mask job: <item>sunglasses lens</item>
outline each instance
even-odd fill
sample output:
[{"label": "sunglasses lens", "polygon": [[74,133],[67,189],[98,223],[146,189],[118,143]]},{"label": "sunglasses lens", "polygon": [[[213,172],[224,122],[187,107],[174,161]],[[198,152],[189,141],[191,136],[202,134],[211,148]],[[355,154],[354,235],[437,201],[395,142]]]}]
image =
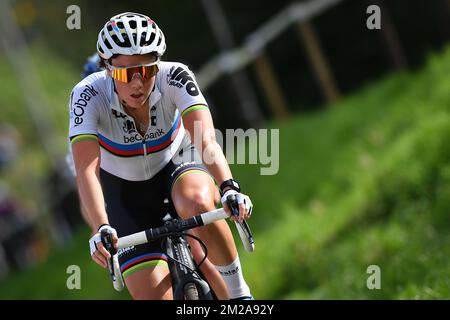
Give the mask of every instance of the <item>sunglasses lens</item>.
[{"label": "sunglasses lens", "polygon": [[113,69],[112,72],[112,77],[117,80],[123,82],[127,83],[128,82],[127,75],[127,70],[125,69]]},{"label": "sunglasses lens", "polygon": [[131,82],[131,81],[136,73],[140,74],[143,80],[146,80],[150,78],[156,74],[159,70],[159,69],[157,65],[152,65],[150,66],[144,66],[132,67],[128,68],[114,69],[112,70],[112,74],[113,78],[119,81],[126,83]]},{"label": "sunglasses lens", "polygon": [[139,67],[141,69],[140,72],[141,75],[144,80],[146,80],[150,78],[156,74],[159,70],[157,65],[153,65],[149,66],[145,66]]}]

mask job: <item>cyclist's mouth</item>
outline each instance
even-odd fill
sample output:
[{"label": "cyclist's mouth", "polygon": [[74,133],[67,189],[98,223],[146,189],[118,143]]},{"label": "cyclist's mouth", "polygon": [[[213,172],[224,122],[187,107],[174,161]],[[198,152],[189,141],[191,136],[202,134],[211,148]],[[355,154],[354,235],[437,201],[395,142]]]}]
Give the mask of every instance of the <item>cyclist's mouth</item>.
[{"label": "cyclist's mouth", "polygon": [[133,93],[135,94],[131,94],[131,97],[135,99],[139,99],[145,94],[139,93]]}]

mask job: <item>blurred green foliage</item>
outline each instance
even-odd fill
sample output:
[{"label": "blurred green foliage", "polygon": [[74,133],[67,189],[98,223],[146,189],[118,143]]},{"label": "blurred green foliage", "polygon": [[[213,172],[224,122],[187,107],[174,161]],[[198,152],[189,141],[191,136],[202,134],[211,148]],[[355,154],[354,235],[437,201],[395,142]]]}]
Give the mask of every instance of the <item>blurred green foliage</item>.
[{"label": "blurred green foliage", "polygon": [[[42,188],[49,171],[49,163],[29,112],[26,106],[21,86],[19,85],[20,75],[15,72],[4,57],[0,66],[0,82],[2,86],[0,97],[0,104],[2,111],[1,122],[9,123],[15,126],[19,134],[18,140],[19,148],[19,156],[12,166],[2,172],[1,179],[7,182],[13,194],[34,211],[40,211],[39,202],[43,199]],[[67,145],[68,115],[68,98],[73,87],[79,80],[80,71],[75,69],[67,62],[50,53],[42,42],[36,42],[30,49],[29,56],[34,69],[29,71],[37,76],[37,89],[42,93],[43,103],[40,107],[42,112],[48,119],[53,128],[50,132],[54,132],[56,136],[54,141],[57,145],[56,149],[60,150],[60,162],[65,156]]]},{"label": "blurred green foliage", "polygon": [[[393,75],[332,106],[328,111],[309,116],[302,116],[281,128],[281,174],[269,178],[257,177],[255,172],[245,172],[242,184],[248,187],[257,207],[255,216],[266,227],[257,237],[257,255],[243,255],[248,281],[252,284],[256,297],[299,299],[385,299],[450,298],[450,270],[449,169],[450,149],[447,140],[450,135],[450,72],[450,50],[443,54],[430,57],[428,65],[417,73],[406,73]],[[367,267],[372,264],[381,266],[382,290],[367,290]]]},{"label": "blurred green foliage", "polygon": [[[130,297],[126,289],[119,293],[114,290],[107,271],[98,266],[92,261],[88,251],[86,251],[86,245],[90,236],[87,229],[80,232],[69,246],[56,250],[45,263],[35,266],[24,272],[18,273],[4,283],[0,283],[0,299],[31,299],[35,300],[52,299],[58,300],[63,299],[129,299]],[[66,283],[67,280],[74,272],[68,272],[68,266],[75,265],[80,268],[80,289],[69,290]]]},{"label": "blurred green foliage", "polygon": [[[298,115],[285,123],[270,123],[271,128],[280,128],[280,172],[273,176],[261,176],[257,165],[232,165],[232,172],[255,203],[255,213],[251,221],[256,240],[256,252],[249,254],[240,249],[244,272],[256,298],[291,299],[430,299],[450,297],[450,222],[448,218],[450,186],[450,147],[447,140],[450,135],[450,47],[442,53],[430,56],[426,66],[415,72],[395,74],[369,86],[322,111],[307,115]],[[106,272],[91,262],[87,247],[88,231],[82,229],[71,246],[56,250],[47,261],[0,283],[0,298],[63,299],[95,299],[128,298],[127,293],[115,294]],[[45,66],[38,65],[46,90],[51,93],[51,108],[56,112],[62,140],[65,140],[67,99],[78,72],[59,59],[47,59],[51,74],[43,71]],[[25,137],[24,155],[38,153],[39,147],[35,141],[17,91],[8,77],[0,80],[12,88],[1,96],[4,115],[23,129]],[[66,268],[74,263],[82,269],[82,290],[67,290],[66,285]],[[381,267],[381,290],[367,290],[367,267],[373,264]],[[21,178],[22,171],[15,169],[9,174]],[[35,56],[48,54],[37,49]],[[8,70],[4,63],[0,63],[0,70]],[[0,77],[6,77],[7,73],[0,72]]]}]

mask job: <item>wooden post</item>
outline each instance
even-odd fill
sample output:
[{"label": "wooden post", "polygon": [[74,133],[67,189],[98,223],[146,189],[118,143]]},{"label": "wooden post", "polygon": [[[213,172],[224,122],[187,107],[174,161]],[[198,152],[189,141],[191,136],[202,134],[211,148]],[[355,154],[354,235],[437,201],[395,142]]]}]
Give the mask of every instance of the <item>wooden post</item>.
[{"label": "wooden post", "polygon": [[314,73],[319,84],[322,90],[322,94],[328,102],[334,102],[339,98],[340,94],[330,68],[321,48],[319,40],[315,32],[313,27],[309,21],[301,21],[297,23],[297,28],[300,36],[303,41],[310,62],[314,70]]},{"label": "wooden post", "polygon": [[287,119],[289,116],[289,111],[285,99],[278,81],[269,59],[264,52],[255,59],[254,68],[255,72],[260,83],[262,87],[264,93],[269,103],[272,113],[276,120],[280,120],[281,121]]},{"label": "wooden post", "polygon": [[[257,102],[256,94],[247,74],[244,69],[242,69],[235,72],[230,75],[232,84],[237,96],[241,113],[245,121],[252,127],[257,128],[261,126],[264,120],[263,115]],[[203,6],[214,36],[222,52],[235,46],[235,41],[232,34],[231,29],[219,0],[202,0],[201,2]]]},{"label": "wooden post", "polygon": [[443,0],[440,2],[435,2],[434,7],[436,14],[439,18],[439,26],[443,36],[445,40],[449,40],[450,38],[450,18],[449,20],[450,14],[450,0]]},{"label": "wooden post", "polygon": [[388,53],[394,66],[398,70],[403,70],[408,68],[407,60],[403,49],[396,29],[388,9],[384,1],[382,0],[369,0],[370,3],[380,6],[381,16],[381,35],[384,42],[385,42]]}]

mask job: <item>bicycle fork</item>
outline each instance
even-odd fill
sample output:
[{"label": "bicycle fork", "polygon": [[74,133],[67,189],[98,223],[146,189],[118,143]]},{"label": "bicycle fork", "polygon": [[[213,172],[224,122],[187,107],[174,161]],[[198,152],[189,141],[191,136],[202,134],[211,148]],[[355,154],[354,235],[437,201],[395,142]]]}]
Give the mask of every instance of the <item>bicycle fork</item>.
[{"label": "bicycle fork", "polygon": [[[166,249],[167,254],[174,259],[168,259],[168,263],[172,280],[172,285],[174,293],[174,300],[184,300],[185,296],[184,294],[185,286],[189,283],[195,284],[200,299],[212,300],[213,298],[210,287],[205,280],[204,280],[194,271],[196,268],[192,254],[188,248],[188,244],[186,240],[182,235],[172,236],[167,238]],[[173,260],[181,262],[179,263]]]}]

